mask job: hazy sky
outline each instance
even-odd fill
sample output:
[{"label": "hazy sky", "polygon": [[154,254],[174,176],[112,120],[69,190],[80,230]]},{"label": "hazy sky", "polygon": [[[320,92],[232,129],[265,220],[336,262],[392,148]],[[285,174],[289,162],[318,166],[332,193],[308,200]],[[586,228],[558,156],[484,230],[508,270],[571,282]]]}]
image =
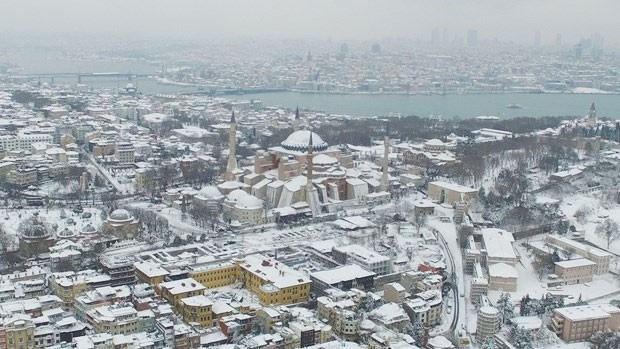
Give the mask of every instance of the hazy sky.
[{"label": "hazy sky", "polygon": [[572,44],[582,37],[598,32],[604,36],[606,46],[620,47],[620,0],[330,0],[133,0],[0,0],[0,31],[6,35],[13,33],[50,33],[123,34],[139,36],[159,36],[196,38],[221,37],[240,37],[361,39],[404,38],[429,40],[433,27],[446,28],[451,38],[455,35],[465,38],[467,29],[478,29],[480,40],[498,38],[502,40],[530,44],[534,42],[534,32],[540,31],[543,45],[555,42],[556,33],[562,33],[564,42]]}]

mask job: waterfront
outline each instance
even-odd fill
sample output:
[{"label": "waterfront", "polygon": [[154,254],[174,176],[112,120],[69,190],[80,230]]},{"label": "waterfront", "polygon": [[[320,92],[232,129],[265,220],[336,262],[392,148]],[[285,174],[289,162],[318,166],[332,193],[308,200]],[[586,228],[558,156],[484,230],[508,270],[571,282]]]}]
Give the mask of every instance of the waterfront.
[{"label": "waterfront", "polygon": [[[322,94],[291,92],[272,92],[256,94],[229,95],[225,97],[240,99],[261,99],[265,106],[280,106],[293,109],[297,106],[334,114],[342,114],[365,117],[395,115],[441,116],[447,118],[457,117],[468,118],[484,115],[505,118],[524,116],[540,117],[545,116],[578,116],[585,115],[591,103],[595,102],[600,117],[620,118],[620,95],[590,94],[538,94],[516,93],[487,94],[411,95],[370,94]],[[49,53],[45,55],[36,54],[32,55],[8,55],[4,57],[23,68],[23,74],[43,73],[88,72],[129,72],[145,74],[155,74],[161,67],[141,62],[119,61],[71,61]],[[142,77],[130,81],[120,77],[108,78],[82,78],[82,83],[90,87],[97,88],[117,89],[125,87],[131,81],[143,94],[199,92],[195,86],[163,85],[150,78]],[[72,86],[77,83],[77,78],[54,78],[54,83]],[[520,104],[523,109],[510,109],[505,107],[510,104]],[[51,82],[51,78],[41,80]]]}]

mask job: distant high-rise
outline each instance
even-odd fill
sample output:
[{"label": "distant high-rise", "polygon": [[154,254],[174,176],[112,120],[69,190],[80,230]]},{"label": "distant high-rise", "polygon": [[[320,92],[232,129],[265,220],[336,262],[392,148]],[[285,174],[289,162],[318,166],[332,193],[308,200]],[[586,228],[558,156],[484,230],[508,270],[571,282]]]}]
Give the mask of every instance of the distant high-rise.
[{"label": "distant high-rise", "polygon": [[576,59],[580,59],[582,58],[583,50],[582,43],[578,43],[576,46],[575,51],[575,57]]},{"label": "distant high-rise", "polygon": [[556,33],[556,36],[555,45],[559,47],[560,46],[562,46],[562,35],[558,33],[557,35]]},{"label": "distant high-rise", "polygon": [[435,28],[432,30],[431,37],[431,42],[434,46],[435,45],[439,44],[440,40],[440,35],[439,28]]},{"label": "distant high-rise", "polygon": [[442,40],[444,45],[448,44],[449,42],[449,35],[447,29],[444,28],[443,33],[443,35]]},{"label": "distant high-rise", "polygon": [[340,53],[344,55],[346,55],[348,52],[349,48],[347,43],[342,43],[340,47]]},{"label": "distant high-rise", "polygon": [[539,47],[541,43],[541,35],[540,31],[536,31],[535,33],[534,42],[534,46]]},{"label": "distant high-rise", "polygon": [[377,54],[381,53],[381,47],[379,43],[374,43],[371,47],[371,52]]},{"label": "distant high-rise", "polygon": [[478,42],[478,31],[476,30],[469,30],[467,33],[467,45],[470,46],[477,46]]}]

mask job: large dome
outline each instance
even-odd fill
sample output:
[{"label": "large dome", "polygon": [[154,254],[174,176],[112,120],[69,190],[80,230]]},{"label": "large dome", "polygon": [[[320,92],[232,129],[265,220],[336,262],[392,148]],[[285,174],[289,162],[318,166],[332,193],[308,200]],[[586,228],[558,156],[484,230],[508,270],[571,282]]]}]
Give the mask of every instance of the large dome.
[{"label": "large dome", "polygon": [[25,221],[20,224],[21,233],[21,237],[28,239],[41,239],[48,238],[50,235],[49,230],[43,222],[36,216],[32,216],[28,221]]},{"label": "large dome", "polygon": [[294,132],[285,140],[281,144],[281,146],[286,149],[292,151],[307,152],[310,141],[310,134],[312,137],[313,151],[324,151],[328,148],[328,144],[317,134],[311,131],[307,130],[301,130]]},{"label": "large dome", "polygon": [[235,207],[241,209],[257,209],[262,208],[263,202],[262,200],[252,195],[249,195],[241,197],[237,200]]},{"label": "large dome", "polygon": [[251,195],[241,189],[237,189],[228,194],[227,199],[230,202],[237,202],[240,198]]},{"label": "large dome", "polygon": [[118,209],[114,211],[109,215],[108,219],[114,221],[128,221],[134,219],[131,215],[127,210],[123,209]]}]

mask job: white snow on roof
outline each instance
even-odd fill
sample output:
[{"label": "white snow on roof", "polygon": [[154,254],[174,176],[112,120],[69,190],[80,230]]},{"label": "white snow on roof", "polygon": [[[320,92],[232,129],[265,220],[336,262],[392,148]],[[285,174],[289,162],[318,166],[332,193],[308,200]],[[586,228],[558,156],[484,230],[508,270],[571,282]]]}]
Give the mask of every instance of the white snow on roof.
[{"label": "white snow on roof", "polygon": [[498,229],[488,228],[490,229],[483,229],[482,234],[485,248],[487,252],[488,257],[491,258],[516,259],[516,256],[513,249],[511,242],[514,241],[512,234],[504,230]]},{"label": "white snow on roof", "polygon": [[476,189],[470,188],[460,185],[454,183],[450,183],[441,181],[435,181],[429,183],[437,186],[442,188],[454,191],[461,193],[473,193],[479,191]]},{"label": "white snow on roof", "polygon": [[592,266],[596,265],[596,263],[584,258],[580,258],[578,259],[569,260],[565,261],[555,262],[555,265],[559,266],[563,268],[570,268],[588,266]]},{"label": "white snow on roof", "polygon": [[332,285],[340,282],[352,280],[376,275],[375,273],[367,270],[355,264],[351,264],[332,269],[316,272],[311,274],[311,277],[319,280],[329,285]]},{"label": "white snow on roof", "polygon": [[603,305],[588,305],[555,309],[555,311],[565,317],[574,321],[580,321],[592,319],[602,318],[606,318],[611,317],[609,311],[615,312],[620,311],[620,309],[614,306],[608,304]]},{"label": "white snow on roof", "polygon": [[505,263],[497,263],[489,266],[489,274],[491,277],[512,278],[518,278],[518,274],[516,269],[512,266]]}]

